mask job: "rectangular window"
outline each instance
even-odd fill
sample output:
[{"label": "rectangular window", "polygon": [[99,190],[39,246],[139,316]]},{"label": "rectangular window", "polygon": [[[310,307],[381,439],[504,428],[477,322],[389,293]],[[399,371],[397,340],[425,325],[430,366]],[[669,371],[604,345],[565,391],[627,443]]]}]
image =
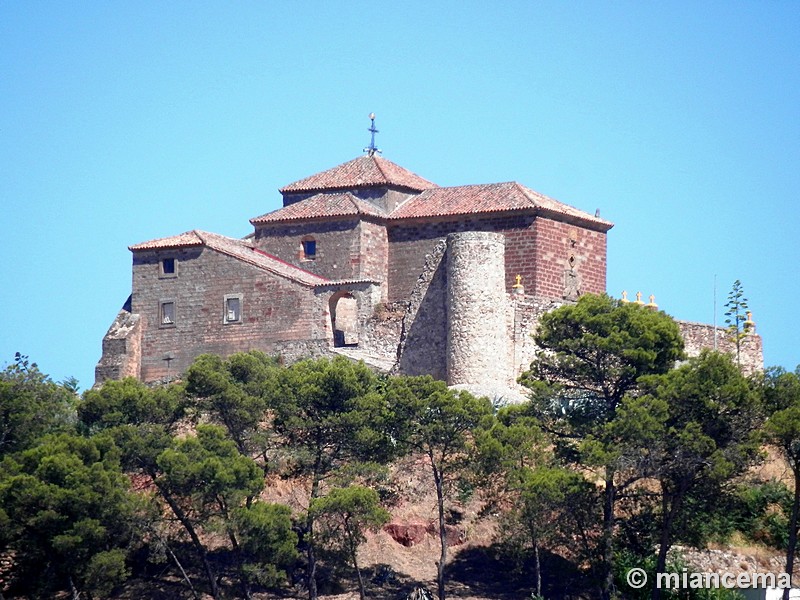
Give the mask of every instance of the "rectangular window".
[{"label": "rectangular window", "polygon": [[241,294],[234,294],[224,296],[224,310],[223,321],[225,324],[234,323],[242,323],[242,298]]},{"label": "rectangular window", "polygon": [[177,263],[175,258],[170,257],[161,259],[159,263],[159,273],[160,277],[165,278],[177,277]]},{"label": "rectangular window", "polygon": [[316,258],[316,240],[306,240],[302,242],[303,248],[304,259],[308,260],[312,260]]},{"label": "rectangular window", "polygon": [[162,301],[160,304],[160,325],[163,327],[167,327],[174,326],[176,322],[175,301]]}]

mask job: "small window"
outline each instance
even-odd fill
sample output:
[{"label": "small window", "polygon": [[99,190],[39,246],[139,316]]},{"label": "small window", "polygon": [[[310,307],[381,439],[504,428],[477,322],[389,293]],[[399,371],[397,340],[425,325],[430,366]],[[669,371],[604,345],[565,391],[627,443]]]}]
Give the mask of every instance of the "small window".
[{"label": "small window", "polygon": [[177,277],[176,268],[177,264],[175,258],[169,257],[171,258],[163,258],[160,262],[160,276],[166,278],[173,277]]},{"label": "small window", "polygon": [[302,241],[303,251],[303,258],[307,260],[314,260],[316,257],[316,241],[312,239]]},{"label": "small window", "polygon": [[226,295],[224,298],[224,310],[223,321],[225,324],[234,323],[242,323],[242,317],[241,311],[242,307],[242,296],[238,294],[236,295]]},{"label": "small window", "polygon": [[176,321],[175,302],[173,301],[162,301],[160,304],[160,323],[162,327],[174,326]]}]

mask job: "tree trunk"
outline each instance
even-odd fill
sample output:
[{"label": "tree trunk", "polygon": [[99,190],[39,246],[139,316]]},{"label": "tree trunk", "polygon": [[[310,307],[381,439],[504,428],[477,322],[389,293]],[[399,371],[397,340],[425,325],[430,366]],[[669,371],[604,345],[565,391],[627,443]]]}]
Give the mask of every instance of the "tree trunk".
[{"label": "tree trunk", "polygon": [[80,600],[80,594],[74,584],[74,582],[71,576],[69,576],[69,583],[71,594],[71,599],[74,600]]},{"label": "tree trunk", "polygon": [[661,589],[657,586],[658,578],[658,573],[665,573],[667,553],[670,545],[670,533],[676,507],[669,508],[668,495],[662,489],[662,512],[663,518],[662,527],[660,535],[659,548],[655,570],[653,585],[652,600],[659,600],[661,595]]},{"label": "tree trunk", "polygon": [[168,552],[176,565],[179,569],[181,573],[183,578],[189,587],[193,597],[196,600],[200,600],[198,595],[191,582],[185,570],[175,554],[166,542],[163,542]]},{"label": "tree trunk", "polygon": [[[246,600],[252,600],[252,596],[250,583],[246,579],[244,568],[245,560],[233,530],[228,526],[227,531],[237,563],[240,575],[240,581],[242,588],[243,595]],[[225,514],[226,521],[229,515]]]},{"label": "tree trunk", "polygon": [[430,456],[433,472],[437,495],[439,522],[439,534],[441,549],[440,559],[438,564],[437,575],[437,582],[438,596],[439,600],[445,600],[445,565],[447,557],[447,544],[445,526],[444,508],[443,485],[442,474],[437,467],[432,456]]},{"label": "tree trunk", "polygon": [[535,588],[537,597],[542,595],[542,582],[540,560],[539,546],[537,541],[534,539],[533,545],[534,559],[535,581]]},{"label": "tree trunk", "polygon": [[[314,536],[313,532],[314,522],[313,516],[309,510],[306,523],[308,540],[307,547],[307,555],[308,567],[307,580],[309,600],[317,600],[318,594],[316,580],[316,558]],[[321,458],[318,454],[313,475],[310,502],[318,497],[319,491],[320,480],[318,475],[321,462]]]},{"label": "tree trunk", "polygon": [[[790,523],[786,557],[786,571],[789,575],[791,583],[794,566],[794,558],[797,541],[798,515],[800,511],[800,465],[793,463],[794,477],[794,483],[795,489]],[[783,592],[783,600],[789,600],[790,589],[786,588]]]},{"label": "tree trunk", "polygon": [[[157,483],[155,484],[164,499],[167,503],[175,516],[184,527],[198,552],[204,567],[209,584],[212,597],[215,599],[219,599],[219,591],[216,578],[208,558],[207,552],[200,540],[191,522],[180,507],[166,490]],[[155,476],[151,476],[155,482]]]},{"label": "tree trunk", "polygon": [[351,549],[351,557],[357,575],[357,579],[359,588],[359,592],[360,600],[365,600],[366,596],[365,586],[362,574],[359,567],[357,557],[357,545],[350,541]]},{"label": "tree trunk", "polygon": [[535,596],[541,596],[542,581],[541,574],[540,559],[538,539],[534,523],[530,520],[528,520],[528,526],[531,537],[532,549],[533,549],[534,569],[534,576]]},{"label": "tree trunk", "polygon": [[611,595],[613,587],[613,572],[612,567],[614,558],[613,545],[615,495],[616,491],[614,481],[614,470],[608,466],[606,469],[605,481],[603,515],[603,557],[601,591],[601,600],[611,600]]}]

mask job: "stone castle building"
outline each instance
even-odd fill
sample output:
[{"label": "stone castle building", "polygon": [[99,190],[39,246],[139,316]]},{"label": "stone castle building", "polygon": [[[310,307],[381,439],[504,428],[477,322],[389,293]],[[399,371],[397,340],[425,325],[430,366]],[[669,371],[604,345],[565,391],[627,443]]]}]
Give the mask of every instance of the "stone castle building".
[{"label": "stone castle building", "polygon": [[[542,313],[586,293],[605,293],[607,234],[613,223],[538,193],[516,182],[441,187],[378,155],[373,142],[364,155],[281,188],[284,207],[249,220],[255,231],[242,240],[197,230],[129,246],[133,256],[132,293],[103,340],[103,354],[96,368],[96,384],[130,375],[146,382],[166,381],[181,374],[200,353],[228,354],[255,349],[293,361],[303,357],[342,353],[388,371],[414,375],[428,374],[452,384],[509,389],[536,353],[531,335]],[[683,323],[689,353],[711,346],[715,335],[711,326]],[[746,359],[755,369],[762,364],[760,338],[754,334],[746,339]]]}]

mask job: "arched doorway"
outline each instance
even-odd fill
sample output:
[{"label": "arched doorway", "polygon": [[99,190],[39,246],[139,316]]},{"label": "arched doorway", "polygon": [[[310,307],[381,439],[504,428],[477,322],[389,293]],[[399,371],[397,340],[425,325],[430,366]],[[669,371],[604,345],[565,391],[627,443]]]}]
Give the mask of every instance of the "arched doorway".
[{"label": "arched doorway", "polygon": [[338,292],[331,297],[330,302],[330,311],[334,342],[334,347],[351,346],[358,346],[358,318],[357,301],[349,292]]}]

